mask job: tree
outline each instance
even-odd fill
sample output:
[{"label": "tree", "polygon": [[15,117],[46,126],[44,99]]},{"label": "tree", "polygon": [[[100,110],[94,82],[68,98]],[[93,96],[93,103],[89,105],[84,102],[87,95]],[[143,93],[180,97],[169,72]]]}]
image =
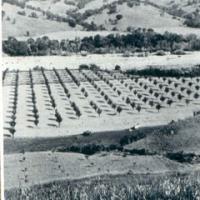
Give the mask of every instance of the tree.
[{"label": "tree", "polygon": [[162,105],[158,104],[157,103],[156,108],[158,111],[158,113],[161,108],[161,106]]},{"label": "tree", "polygon": [[76,26],[76,21],[73,19],[68,19],[68,23],[70,27],[75,28]]},{"label": "tree", "polygon": [[156,98],[159,96],[159,93],[155,92],[154,95]]},{"label": "tree", "polygon": [[129,102],[131,102],[129,97],[126,98],[126,103],[129,104],[131,103]]},{"label": "tree", "polygon": [[12,128],[9,130],[12,135],[13,138],[16,131],[14,128]]},{"label": "tree", "polygon": [[58,122],[60,128],[60,123],[62,122],[62,118],[60,114],[56,109],[55,111],[55,115],[57,123]]},{"label": "tree", "polygon": [[171,99],[170,99],[169,100],[168,98],[167,103],[170,107],[173,102]]},{"label": "tree", "polygon": [[78,107],[76,110],[76,114],[79,119],[81,115],[81,113],[79,109]]},{"label": "tree", "polygon": [[137,105],[136,109],[139,113],[141,110],[141,106],[139,105]]},{"label": "tree", "polygon": [[150,102],[149,100],[149,104],[152,108],[154,106],[154,102],[151,100]]},{"label": "tree", "polygon": [[117,92],[119,96],[121,95],[121,91],[118,90]]},{"label": "tree", "polygon": [[146,98],[148,97],[145,97],[141,100],[145,103],[146,103],[148,99]]},{"label": "tree", "polygon": [[115,70],[121,70],[121,67],[118,65],[116,65],[115,68]]},{"label": "tree", "polygon": [[183,99],[182,98],[183,96],[179,93],[177,96],[177,97],[179,101]]},{"label": "tree", "polygon": [[197,93],[195,93],[194,96],[195,99],[198,99],[199,98],[199,94]]},{"label": "tree", "polygon": [[196,90],[199,90],[200,88],[199,84],[198,86],[197,84],[195,87]]},{"label": "tree", "polygon": [[123,17],[123,15],[119,14],[117,14],[116,17],[117,20],[121,20]]},{"label": "tree", "polygon": [[97,111],[97,112],[100,118],[101,112],[102,114],[102,111],[99,107]]},{"label": "tree", "polygon": [[189,95],[193,92],[190,90],[188,90],[186,91],[187,95]]},{"label": "tree", "polygon": [[173,97],[175,96],[175,92],[173,90],[171,93],[172,98]]},{"label": "tree", "polygon": [[131,102],[131,104],[130,104],[132,108],[135,108],[136,105],[135,102]]},{"label": "tree", "polygon": [[38,118],[37,117],[34,121],[34,124],[37,126],[39,122]]},{"label": "tree", "polygon": [[185,102],[187,106],[189,106],[187,105],[191,102],[190,101],[189,99],[185,99]]},{"label": "tree", "polygon": [[11,128],[12,127],[15,127],[16,123],[13,119],[10,123]]},{"label": "tree", "polygon": [[117,108],[117,112],[120,114],[122,111],[122,109],[119,105]]},{"label": "tree", "polygon": [[150,95],[151,94],[153,94],[153,89],[151,87],[149,90]]}]

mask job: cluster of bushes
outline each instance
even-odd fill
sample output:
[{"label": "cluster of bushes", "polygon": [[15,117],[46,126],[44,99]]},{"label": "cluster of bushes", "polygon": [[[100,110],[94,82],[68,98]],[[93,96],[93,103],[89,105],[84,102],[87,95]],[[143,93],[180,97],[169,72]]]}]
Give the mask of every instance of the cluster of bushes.
[{"label": "cluster of bushes", "polygon": [[81,153],[87,155],[92,155],[98,152],[105,151],[112,151],[116,150],[121,151],[123,150],[123,147],[118,144],[112,144],[106,145],[94,143],[90,143],[86,144],[81,144],[83,145],[78,144],[74,144],[68,147],[57,148],[56,151],[61,152],[70,152]]},{"label": "cluster of bushes", "polygon": [[167,153],[166,156],[167,157],[172,160],[179,161],[177,162],[186,163],[184,162],[189,163],[195,162],[195,160],[200,158],[199,156],[197,156],[193,153],[184,153],[182,150],[181,152],[171,153]]},{"label": "cluster of bushes", "polygon": [[51,40],[46,36],[39,38],[35,39],[35,40],[31,38],[26,41],[19,41],[13,37],[9,37],[7,40],[3,41],[3,51],[8,54],[12,56],[43,55],[51,54],[55,51],[59,53],[63,51],[76,52],[87,51],[91,53],[107,53],[115,51],[123,53],[129,49],[132,51],[136,51],[141,52],[146,51],[155,52],[159,50],[169,51],[174,52],[178,55],[180,53],[179,49],[183,48],[185,50],[200,50],[200,39],[191,36],[185,37],[181,35],[165,32],[167,33],[162,34],[156,33],[151,29],[147,30],[137,29],[130,33],[123,35],[118,35],[110,34],[107,36],[103,36],[97,35],[84,38],[80,40],[61,40],[60,42],[57,40]]}]

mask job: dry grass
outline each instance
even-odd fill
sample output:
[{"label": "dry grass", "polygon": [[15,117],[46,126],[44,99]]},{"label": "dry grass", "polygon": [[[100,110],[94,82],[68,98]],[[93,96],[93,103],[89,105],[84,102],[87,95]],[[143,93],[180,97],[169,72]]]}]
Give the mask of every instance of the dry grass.
[{"label": "dry grass", "polygon": [[164,199],[168,200],[171,199],[175,199],[188,200],[199,199],[200,193],[199,173],[192,173],[194,174],[176,175],[178,174],[139,175],[131,175],[131,174],[120,176],[100,176],[88,179],[79,180],[75,181],[58,181],[42,185],[37,185],[30,188],[20,190],[16,189],[9,191],[5,191],[6,200],[17,200],[22,198],[26,200],[27,199],[31,200],[36,198],[42,200],[51,199],[64,200],[62,199],[71,200],[79,199],[98,200],[109,200],[114,199],[127,200]]},{"label": "dry grass", "polygon": [[[146,5],[142,4],[139,6],[135,6],[132,8],[128,7],[126,3],[122,4],[124,5],[118,5],[117,8],[117,12],[113,14],[108,14],[107,15],[108,9],[103,10],[103,12],[99,14],[92,16],[87,19],[88,22],[92,22],[92,20],[95,24],[99,25],[103,24],[107,30],[112,30],[113,26],[114,27],[121,31],[126,31],[128,26],[138,27],[151,28],[157,28],[161,27],[166,29],[167,31],[168,27],[178,27],[182,25],[183,24],[179,21],[171,18],[173,17],[167,14],[164,16],[160,16],[160,10],[149,5]],[[108,20],[110,19],[115,21],[117,13],[123,15],[123,18],[120,20],[114,25]]]}]

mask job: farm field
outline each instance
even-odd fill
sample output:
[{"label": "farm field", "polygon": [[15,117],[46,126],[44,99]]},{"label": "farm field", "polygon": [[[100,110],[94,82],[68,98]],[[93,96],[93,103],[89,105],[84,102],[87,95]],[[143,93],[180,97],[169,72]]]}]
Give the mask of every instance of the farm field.
[{"label": "farm field", "polygon": [[174,78],[164,77],[160,78],[156,77],[143,77],[129,76],[121,71],[97,70],[59,69],[50,69],[38,68],[38,69],[26,71],[6,70],[3,74],[4,132],[4,136],[25,137],[52,137],[72,135],[81,133],[88,130],[93,131],[119,130],[136,126],[150,126],[164,124],[168,123],[173,120],[183,119],[192,116],[194,111],[198,110],[200,105],[200,95],[199,91],[200,83],[200,78]]},{"label": "farm field", "polygon": [[42,66],[46,68],[51,68],[55,67],[60,69],[67,67],[71,69],[75,68],[75,69],[79,67],[79,65],[84,64],[95,64],[99,66],[103,69],[111,70],[115,68],[115,65],[120,65],[122,70],[133,69],[133,68],[140,69],[144,68],[150,65],[155,66],[162,66],[168,69],[171,68],[183,68],[192,66],[200,63],[200,52],[188,52],[187,54],[182,56],[172,55],[158,56],[154,55],[150,55],[147,57],[124,57],[120,54],[108,54],[102,55],[96,54],[92,54],[85,56],[78,55],[64,56],[38,56],[30,57],[32,56],[26,57],[12,57],[4,56],[2,59],[2,69],[4,70],[8,68],[12,70],[13,69],[17,70],[18,69],[25,70],[33,68],[36,66]]}]

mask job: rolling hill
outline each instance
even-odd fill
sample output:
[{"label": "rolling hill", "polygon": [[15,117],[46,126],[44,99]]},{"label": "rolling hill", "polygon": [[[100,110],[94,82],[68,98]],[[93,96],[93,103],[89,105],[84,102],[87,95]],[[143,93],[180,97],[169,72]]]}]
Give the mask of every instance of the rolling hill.
[{"label": "rolling hill", "polygon": [[[9,36],[20,37],[36,37],[36,36],[52,34],[59,32],[76,31],[81,34],[81,31],[112,31],[126,32],[128,28],[135,28],[139,27],[144,28],[153,28],[157,31],[162,32],[169,30],[175,32],[184,34],[184,32],[188,34],[194,32],[199,35],[198,29],[189,28],[184,24],[186,15],[197,15],[200,4],[200,0],[192,1],[180,0],[176,1],[164,0],[159,1],[153,0],[140,1],[132,0],[127,0],[123,1],[119,0],[42,0],[44,1],[34,0],[29,1],[23,0],[4,0],[2,4],[2,11],[3,39],[5,39]],[[61,37],[66,37],[63,33]]]},{"label": "rolling hill", "polygon": [[116,12],[110,14],[110,10],[108,9],[104,9],[102,13],[92,16],[87,19],[88,22],[93,22],[98,25],[104,25],[107,30],[117,29],[116,30],[126,31],[129,26],[133,27],[154,28],[159,28],[161,27],[166,29],[166,31],[168,27],[177,27],[182,25],[182,22],[176,19],[172,19],[174,18],[168,14],[163,15],[162,17],[161,12],[158,8],[153,7],[150,5],[141,4],[140,6],[136,6],[130,7],[125,3],[121,4],[123,5],[118,5],[116,9]]}]

